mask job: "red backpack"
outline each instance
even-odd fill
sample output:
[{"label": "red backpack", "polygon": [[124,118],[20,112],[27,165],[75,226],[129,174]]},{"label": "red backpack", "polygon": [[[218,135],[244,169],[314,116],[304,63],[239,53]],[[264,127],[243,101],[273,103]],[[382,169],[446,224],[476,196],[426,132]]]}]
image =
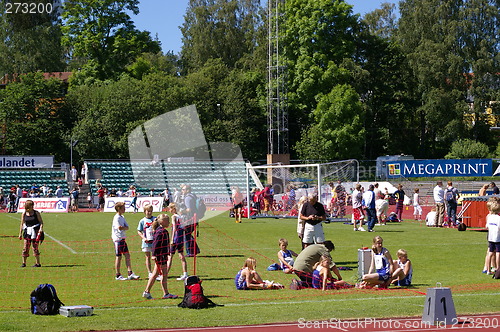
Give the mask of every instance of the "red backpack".
[{"label": "red backpack", "polygon": [[178,303],[178,307],[194,309],[200,309],[218,306],[223,306],[216,304],[205,296],[203,292],[203,288],[201,285],[202,281],[196,276],[189,276],[186,280],[185,291],[182,303]]}]

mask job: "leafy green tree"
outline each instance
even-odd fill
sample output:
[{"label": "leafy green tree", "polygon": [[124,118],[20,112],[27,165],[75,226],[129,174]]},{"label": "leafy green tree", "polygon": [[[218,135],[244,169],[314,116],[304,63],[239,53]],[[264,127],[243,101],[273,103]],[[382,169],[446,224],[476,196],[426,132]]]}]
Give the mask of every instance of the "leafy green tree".
[{"label": "leafy green tree", "polygon": [[252,54],[257,46],[259,33],[262,23],[259,4],[259,0],[190,0],[185,16],[185,21],[181,28],[183,44],[181,54],[182,65],[186,74],[199,69],[210,59],[220,58],[229,68],[235,67],[236,63],[247,54]]},{"label": "leafy green tree", "polygon": [[367,35],[363,32],[360,37],[357,55],[362,71],[357,71],[352,84],[361,95],[362,104],[366,113],[365,121],[366,141],[364,152],[364,157],[368,159],[375,159],[381,155],[406,153],[419,156],[418,142],[420,134],[419,128],[420,118],[418,111],[419,102],[414,93],[414,81],[412,73],[408,67],[406,57],[395,42],[372,35]]},{"label": "leafy green tree", "polygon": [[64,4],[63,17],[65,21],[63,28],[64,35],[63,40],[64,45],[69,48],[72,60],[76,68],[89,66],[90,70],[85,69],[80,73],[75,74],[75,80],[80,75],[95,73],[97,79],[116,79],[120,73],[125,72],[125,67],[135,61],[137,57],[143,53],[157,53],[161,51],[159,42],[152,40],[149,32],[136,29],[128,13],[138,14],[138,0],[67,0]]},{"label": "leafy green tree", "polygon": [[306,160],[319,160],[326,161],[344,159],[348,159],[362,154],[365,133],[364,126],[364,112],[358,95],[354,89],[348,85],[344,84],[335,86],[329,94],[321,96],[317,107],[313,113],[314,119],[314,124],[307,130],[303,132],[303,137],[301,141],[297,143],[296,148],[301,159]]},{"label": "leafy green tree", "polygon": [[[17,6],[12,6],[10,14],[6,12],[6,3],[21,2],[8,0],[0,2],[0,72],[2,75],[7,74],[18,74],[39,71],[48,72],[61,71],[65,70],[64,53],[61,43],[61,23],[56,10],[49,13],[45,12],[34,14],[27,14],[19,11]],[[38,0],[33,2],[43,4],[49,3],[52,4],[53,0]]]},{"label": "leafy green tree", "polygon": [[64,88],[62,82],[54,78],[46,80],[40,72],[20,76],[19,81],[8,84],[5,89],[0,90],[0,120],[3,126],[5,138],[3,145],[4,154],[23,155],[54,155],[57,160],[64,160],[69,153],[69,141],[64,139],[72,124],[72,119],[67,113],[64,108],[63,94]]},{"label": "leafy green tree", "polygon": [[[485,99],[491,98],[491,94],[484,96],[480,93],[467,90],[470,71],[480,70],[481,64],[494,64],[494,58],[498,56],[498,43],[496,52],[491,48],[491,30],[484,30],[483,25],[497,25],[498,6],[493,10],[483,10],[484,1],[473,1],[405,0],[400,2],[401,18],[399,22],[398,39],[408,60],[408,64],[416,79],[416,93],[421,102],[418,112],[421,114],[420,137],[422,155],[429,157],[440,157],[446,154],[452,142],[458,138],[471,136],[465,125],[464,116],[469,108],[466,97],[472,92],[477,94],[479,103],[474,107],[482,107],[484,113]],[[480,39],[485,39],[483,53],[471,62],[469,53],[473,53],[470,48],[475,48],[481,44]],[[488,65],[489,70],[479,73],[479,86],[486,86],[480,82],[494,67]],[[470,37],[478,43],[475,47],[471,44]],[[487,54],[486,50],[494,51],[495,55]],[[467,23],[467,18],[477,17]],[[490,38],[486,38],[482,33],[486,33]],[[474,68],[471,63],[475,63],[478,67]],[[473,86],[476,77],[474,72]],[[474,10],[466,9],[474,6]],[[495,11],[495,15],[490,14]]]},{"label": "leafy green tree", "polygon": [[397,29],[397,20],[395,12],[396,10],[396,4],[387,2],[381,4],[381,8],[375,10],[366,14],[365,15],[362,20],[369,28],[370,33],[376,36],[383,38],[391,38]]},{"label": "leafy green tree", "polygon": [[141,80],[143,76],[152,73],[164,73],[170,75],[177,76],[179,72],[178,59],[171,51],[165,55],[161,53],[153,54],[149,53],[145,53],[141,55],[131,64],[126,67],[127,72],[133,77]]},{"label": "leafy green tree", "polygon": [[284,28],[282,42],[284,46],[283,59],[287,69],[287,78],[290,143],[291,147],[298,141],[302,131],[306,129],[315,118],[309,115],[317,108],[319,96],[329,94],[335,85],[352,82],[352,71],[344,65],[344,59],[353,59],[356,47],[357,16],[352,14],[352,6],[342,1],[316,0],[291,0],[285,2],[285,14],[280,24]]},{"label": "leafy green tree", "polygon": [[239,145],[245,158],[261,158],[266,152],[266,145],[261,143],[266,141],[266,115],[260,102],[263,98],[264,93],[263,89],[265,81],[264,75],[258,71],[231,69],[224,64],[221,59],[214,59],[206,62],[201,69],[186,76],[184,87],[189,90],[190,104],[195,104],[200,115],[200,120],[208,141],[231,142]]},{"label": "leafy green tree", "polygon": [[452,143],[450,151],[445,157],[447,159],[458,159],[481,158],[488,158],[490,154],[489,151],[489,147],[485,144],[474,140],[468,139],[461,139]]},{"label": "leafy green tree", "polygon": [[179,82],[177,78],[159,73],[145,75],[141,81],[123,74],[117,81],[97,81],[92,84],[73,87],[67,95],[67,106],[78,120],[75,125],[73,135],[79,142],[75,149],[79,154],[89,158],[128,158],[128,135],[134,128],[144,122],[153,118],[158,115],[184,105],[176,102],[176,96],[186,95],[186,91],[179,89]]},{"label": "leafy green tree", "polygon": [[500,4],[499,0],[470,0],[464,2],[460,12],[459,35],[459,42],[463,55],[467,62],[468,81],[470,82],[468,94],[472,106],[468,111],[474,114],[475,120],[472,129],[472,137],[483,142],[492,142],[493,138],[489,130],[488,117],[485,111],[488,107],[492,109],[493,114],[500,114],[500,104],[491,102],[500,100],[499,82],[500,78],[500,46],[498,39],[500,32],[500,13],[499,8]]}]

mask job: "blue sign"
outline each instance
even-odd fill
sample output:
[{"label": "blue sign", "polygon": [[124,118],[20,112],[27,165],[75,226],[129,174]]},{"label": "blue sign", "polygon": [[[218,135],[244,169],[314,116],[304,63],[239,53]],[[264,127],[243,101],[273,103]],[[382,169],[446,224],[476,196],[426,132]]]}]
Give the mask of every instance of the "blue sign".
[{"label": "blue sign", "polygon": [[492,159],[441,159],[439,160],[407,160],[388,162],[387,163],[388,178],[411,177],[455,177],[478,176],[492,176]]}]

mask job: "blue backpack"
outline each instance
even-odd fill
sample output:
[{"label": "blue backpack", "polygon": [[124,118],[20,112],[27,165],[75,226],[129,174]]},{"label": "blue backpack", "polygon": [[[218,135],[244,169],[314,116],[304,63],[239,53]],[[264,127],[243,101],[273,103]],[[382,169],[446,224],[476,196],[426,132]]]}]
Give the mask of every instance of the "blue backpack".
[{"label": "blue backpack", "polygon": [[450,188],[452,189],[447,189],[445,193],[445,201],[448,202],[452,202],[456,199],[455,198],[454,188]]},{"label": "blue backpack", "polygon": [[53,285],[49,284],[40,284],[36,289],[32,291],[30,295],[31,309],[31,314],[42,315],[54,315],[59,314],[59,308],[64,305],[59,299],[57,295],[56,291]]},{"label": "blue backpack", "polygon": [[197,218],[199,220],[204,217],[205,214],[207,209],[203,198],[199,197],[192,193],[188,194],[195,200],[195,206]]}]

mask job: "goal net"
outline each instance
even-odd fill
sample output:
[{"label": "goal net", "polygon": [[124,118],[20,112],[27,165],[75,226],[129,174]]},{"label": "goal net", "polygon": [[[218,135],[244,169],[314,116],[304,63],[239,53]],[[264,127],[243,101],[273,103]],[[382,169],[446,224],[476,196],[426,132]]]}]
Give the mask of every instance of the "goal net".
[{"label": "goal net", "polygon": [[334,162],[317,164],[283,165],[278,164],[257,166],[247,165],[247,178],[252,179],[255,187],[247,187],[251,199],[247,203],[247,207],[251,212],[250,217],[296,217],[298,213],[298,202],[302,196],[306,196],[311,193],[317,193],[320,200],[325,206],[332,217],[340,216],[331,203],[339,183],[344,189],[343,194],[350,194],[354,183],[359,182],[359,164],[357,160],[352,159]]}]

